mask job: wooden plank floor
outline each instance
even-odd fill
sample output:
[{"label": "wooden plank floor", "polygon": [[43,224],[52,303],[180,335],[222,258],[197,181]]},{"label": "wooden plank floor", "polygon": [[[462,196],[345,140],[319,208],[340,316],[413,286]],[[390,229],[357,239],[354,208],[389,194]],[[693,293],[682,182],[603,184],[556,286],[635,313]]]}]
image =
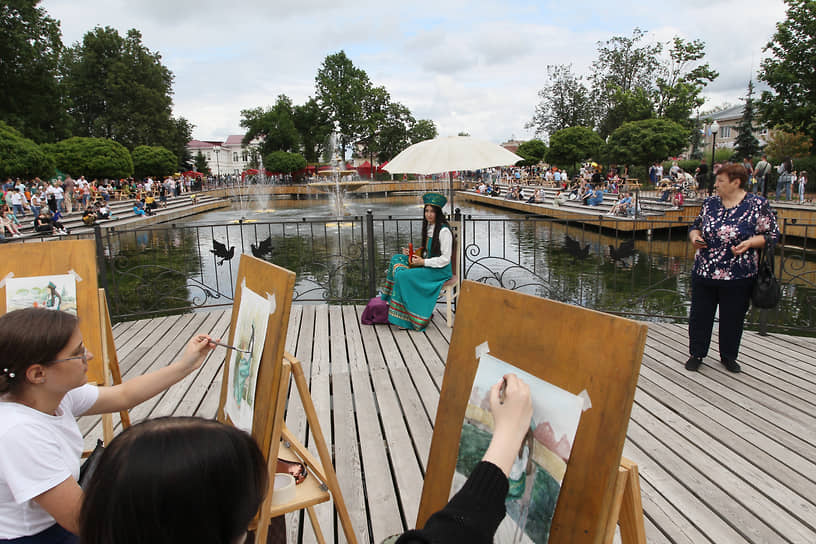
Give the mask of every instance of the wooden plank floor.
[{"label": "wooden plank floor", "polygon": [[[816,341],[812,338],[745,333],[740,359],[744,372],[735,376],[725,371],[716,358],[709,356],[698,374],[682,369],[686,356],[686,329],[683,325],[651,324],[624,454],[639,464],[648,541],[657,543],[816,542]],[[286,348],[302,360],[324,433],[332,445],[338,476],[359,542],[377,543],[412,526],[417,512],[450,336],[442,314],[437,313],[428,329],[421,333],[402,331],[386,326],[359,326],[362,308],[350,306],[298,305],[292,308]],[[193,332],[203,331],[226,339],[230,319],[227,310],[121,323],[113,328],[124,379],[164,366],[175,358]],[[224,350],[219,347],[198,372],[132,411],[133,421],[167,415],[214,416],[217,407]],[[310,525],[300,514],[287,515],[288,542],[315,542]],[[305,437],[307,431],[300,402],[292,399],[287,408],[287,423],[298,436]],[[331,542],[344,542],[330,506],[322,505],[317,514]],[[79,419],[88,445],[102,434],[98,418]],[[716,356],[716,333],[711,352]]]}]

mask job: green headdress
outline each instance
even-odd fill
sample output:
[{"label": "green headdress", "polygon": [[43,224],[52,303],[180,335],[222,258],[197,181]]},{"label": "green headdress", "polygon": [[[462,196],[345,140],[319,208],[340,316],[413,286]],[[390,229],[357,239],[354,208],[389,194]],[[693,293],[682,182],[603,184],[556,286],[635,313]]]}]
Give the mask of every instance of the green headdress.
[{"label": "green headdress", "polygon": [[442,208],[447,204],[447,199],[443,194],[432,192],[430,192],[423,195],[423,203],[427,205],[428,204],[436,206]]}]

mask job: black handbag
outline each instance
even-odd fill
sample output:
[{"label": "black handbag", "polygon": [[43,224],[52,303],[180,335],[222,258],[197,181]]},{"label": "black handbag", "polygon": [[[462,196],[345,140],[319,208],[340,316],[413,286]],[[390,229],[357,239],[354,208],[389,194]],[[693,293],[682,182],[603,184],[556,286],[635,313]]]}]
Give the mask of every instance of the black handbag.
[{"label": "black handbag", "polygon": [[86,489],[98,465],[104,450],[104,445],[102,440],[98,439],[94,449],[84,462],[80,468],[80,474],[78,483],[83,490]]},{"label": "black handbag", "polygon": [[753,306],[762,309],[771,309],[777,306],[781,298],[781,288],[774,274],[773,247],[770,239],[766,236],[766,243],[760,255],[757,278],[751,296]]}]

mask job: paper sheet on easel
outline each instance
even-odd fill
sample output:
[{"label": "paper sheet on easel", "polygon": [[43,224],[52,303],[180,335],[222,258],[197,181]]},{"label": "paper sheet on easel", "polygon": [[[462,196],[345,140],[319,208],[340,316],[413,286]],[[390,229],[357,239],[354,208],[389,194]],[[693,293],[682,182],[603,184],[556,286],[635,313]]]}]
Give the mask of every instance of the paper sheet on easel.
[{"label": "paper sheet on easel", "polygon": [[236,427],[251,433],[256,393],[257,376],[263,351],[271,305],[268,299],[257,294],[245,285],[241,286],[242,291],[233,341],[233,345],[244,351],[230,350],[227,397],[225,407],[226,413]]},{"label": "paper sheet on easel", "polygon": [[18,277],[9,277],[5,278],[6,296],[6,311],[10,312],[14,310],[33,307],[39,307],[54,310],[61,310],[77,316],[77,275],[72,271],[67,274],[59,274],[44,276]]}]

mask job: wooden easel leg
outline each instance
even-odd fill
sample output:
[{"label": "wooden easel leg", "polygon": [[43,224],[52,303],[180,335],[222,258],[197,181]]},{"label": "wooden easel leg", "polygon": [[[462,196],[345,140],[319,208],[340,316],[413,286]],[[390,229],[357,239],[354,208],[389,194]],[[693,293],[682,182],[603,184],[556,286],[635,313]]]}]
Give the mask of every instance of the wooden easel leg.
[{"label": "wooden easel leg", "polygon": [[621,509],[624,494],[628,480],[628,470],[622,466],[619,466],[614,492],[603,540],[604,544],[612,544],[614,539]]},{"label": "wooden easel leg", "polygon": [[349,514],[343,498],[324,435],[323,435],[300,362],[296,360],[291,361],[292,371],[307,419],[310,431],[314,440],[326,478],[325,482],[331,493],[338,516],[341,525],[348,544],[357,544],[357,540],[352,527]]},{"label": "wooden easel leg", "polygon": [[275,421],[273,423],[270,447],[267,456],[267,466],[269,477],[269,484],[267,493],[260,507],[255,532],[255,544],[263,544],[267,542],[269,525],[271,516],[271,503],[274,490],[274,482],[277,465],[277,461],[283,424],[283,414],[287,391],[290,379],[291,368],[289,362],[284,361],[274,414]]},{"label": "wooden easel leg", "polygon": [[643,514],[641,493],[639,482],[639,474],[637,465],[628,459],[622,458],[621,465],[626,467],[628,473],[627,482],[624,491],[619,520],[619,524],[621,533],[621,539],[623,544],[646,544],[645,529]]},{"label": "wooden easel leg", "polygon": [[324,537],[313,507],[310,506],[306,508],[312,527],[317,540],[318,544],[325,544],[325,539]]},{"label": "wooden easel leg", "polygon": [[446,316],[447,318],[447,324],[448,328],[452,328],[453,324],[452,307],[452,287],[447,287],[446,290],[446,308],[447,312]]}]

